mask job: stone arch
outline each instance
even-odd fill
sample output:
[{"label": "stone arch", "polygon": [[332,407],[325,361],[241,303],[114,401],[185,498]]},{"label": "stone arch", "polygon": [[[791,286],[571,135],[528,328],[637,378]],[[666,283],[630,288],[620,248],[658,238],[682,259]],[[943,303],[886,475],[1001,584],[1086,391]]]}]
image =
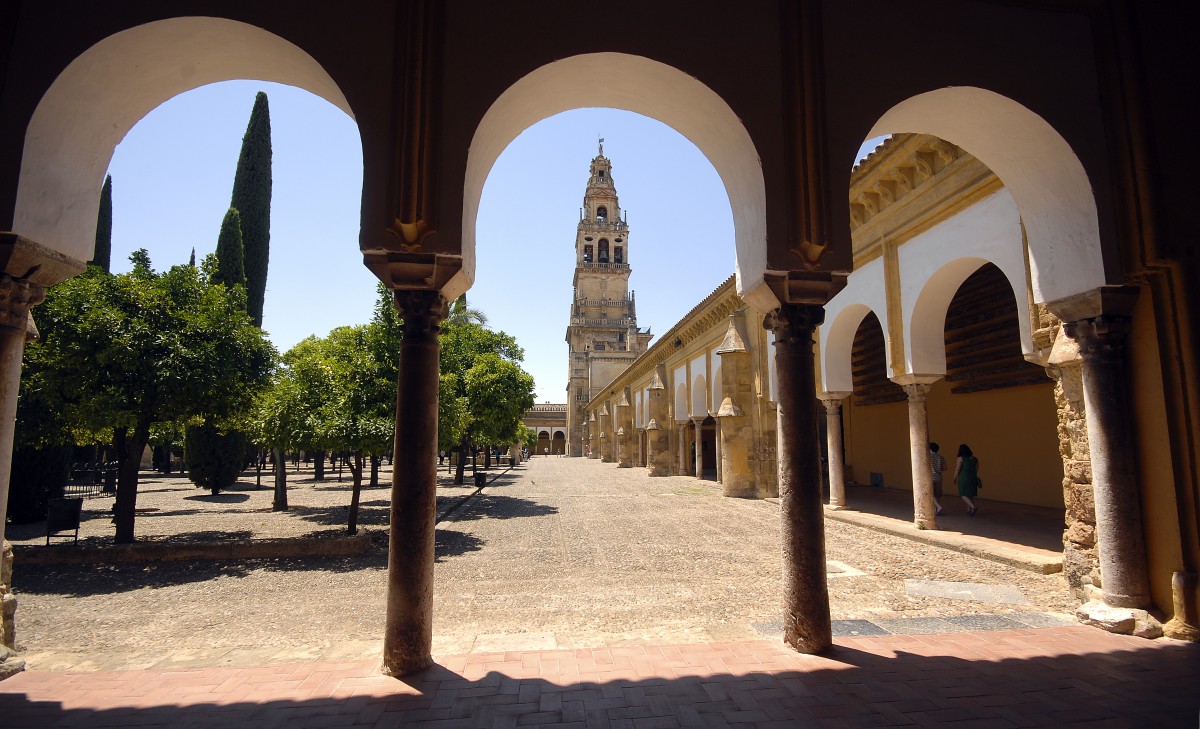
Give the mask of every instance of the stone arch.
[{"label": "stone arch", "polygon": [[933,134],[970,152],[999,176],[1015,202],[1028,239],[1032,284],[1035,302],[1049,302],[1087,291],[1106,284],[1096,203],[1086,170],[1065,139],[1044,119],[1018,102],[989,90],[975,87],[947,87],[910,97],[883,113],[866,138],[904,132]]},{"label": "stone arch", "polygon": [[158,105],[179,94],[211,83],[248,78],[290,85],[307,90],[354,116],[345,96],[328,72],[308,52],[272,33],[246,23],[215,17],[181,17],[152,22],[113,34],[88,49],[67,66],[41,98],[26,131],[14,216],[14,232],[77,260],[92,258],[99,192],[114,149],[132,127]]},{"label": "stone arch", "polygon": [[688,408],[687,389],[686,382],[681,380],[675,386],[674,419],[679,422],[688,420]]},{"label": "stone arch", "polygon": [[[821,329],[821,347],[823,390],[829,392],[853,392],[852,351],[857,330],[864,319],[875,310],[863,303],[850,303],[835,313],[832,320],[825,323]],[[893,371],[890,349],[885,348],[889,373]],[[875,312],[880,321],[886,332],[886,316]]]},{"label": "stone arch", "polygon": [[500,153],[525,129],[550,116],[576,108],[605,107],[635,112],[667,124],[695,144],[714,167],[724,183],[733,213],[738,293],[755,301],[754,292],[763,290],[767,259],[766,236],[766,188],[758,151],[740,119],[720,96],[695,78],[671,66],[642,56],[607,52],[573,56],[542,66],[519,80],[496,99],[479,123],[471,142],[464,182],[462,233],[462,268],[442,290],[450,300],[467,290],[474,280],[477,218],[482,191],[488,175]]},{"label": "stone arch", "polygon": [[[911,313],[906,312],[907,344],[910,372],[925,375],[946,375],[945,327],[947,314],[952,300],[964,282],[984,265],[990,262],[999,267],[1012,287],[1012,274],[1000,265],[981,257],[963,257],[948,261],[929,275],[922,285],[911,308]],[[1022,351],[1029,354],[1033,350],[1029,318],[1025,316],[1018,316]],[[1022,309],[1022,302],[1015,292],[1019,290],[1014,285],[1013,293],[1019,313]]]}]

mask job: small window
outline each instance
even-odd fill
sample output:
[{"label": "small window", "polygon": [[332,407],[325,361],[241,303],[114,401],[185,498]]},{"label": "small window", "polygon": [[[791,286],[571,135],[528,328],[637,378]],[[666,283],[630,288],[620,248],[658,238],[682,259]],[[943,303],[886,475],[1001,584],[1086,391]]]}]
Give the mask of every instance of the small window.
[{"label": "small window", "polygon": [[623,246],[614,246],[614,262],[619,264],[624,263],[623,256]]},{"label": "small window", "polygon": [[597,208],[596,217],[598,221],[606,221],[607,217],[607,210],[605,206],[601,206]]},{"label": "small window", "polygon": [[603,344],[597,343],[594,348],[597,351],[601,351],[605,350],[605,345]]},{"label": "small window", "polygon": [[618,341],[621,342],[625,342],[626,340],[626,334],[622,332],[618,334]]},{"label": "small window", "polygon": [[598,173],[598,177],[600,178],[604,178],[605,176],[605,171],[603,170],[599,170]]},{"label": "small window", "polygon": [[593,247],[590,245],[585,245],[584,250],[583,259],[584,263],[591,263],[593,259]]}]

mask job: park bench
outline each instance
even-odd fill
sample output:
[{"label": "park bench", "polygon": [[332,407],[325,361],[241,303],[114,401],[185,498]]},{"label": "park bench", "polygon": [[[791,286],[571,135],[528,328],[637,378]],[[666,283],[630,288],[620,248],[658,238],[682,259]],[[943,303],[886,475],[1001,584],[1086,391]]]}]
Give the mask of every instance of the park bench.
[{"label": "park bench", "polygon": [[52,536],[58,536],[58,532],[74,530],[74,538],[77,543],[81,519],[82,498],[61,498],[49,500],[47,511],[47,525],[46,544],[49,545]]}]

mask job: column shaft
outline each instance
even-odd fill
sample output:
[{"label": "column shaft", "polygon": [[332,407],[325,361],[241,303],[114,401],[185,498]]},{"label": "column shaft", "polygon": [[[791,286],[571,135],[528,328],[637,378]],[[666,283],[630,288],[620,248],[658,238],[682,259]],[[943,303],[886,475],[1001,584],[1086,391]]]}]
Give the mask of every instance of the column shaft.
[{"label": "column shaft", "polygon": [[913,490],[914,512],[914,524],[919,529],[937,529],[928,441],[927,397],[931,385],[922,383],[903,384],[908,400],[910,458]]},{"label": "column shaft", "polygon": [[700,480],[703,476],[703,428],[701,420],[693,419],[695,434],[695,448],[694,461],[695,477]]},{"label": "column shaft", "polygon": [[844,451],[842,429],[842,399],[823,399],[823,404],[826,411],[827,446],[828,454],[827,458],[829,478],[829,504],[832,509],[843,509],[846,505],[844,465]]},{"label": "column shaft", "polygon": [[1137,443],[1129,410],[1124,357],[1125,340],[1132,326],[1129,318],[1099,316],[1064,324],[1065,333],[1079,344],[1096,516],[1096,529],[1104,601],[1113,607],[1148,608],[1150,600],[1135,453],[1130,444]]},{"label": "column shaft", "polygon": [[5,518],[9,493],[17,408],[29,309],[44,300],[44,287],[0,272],[0,546],[4,544]]},{"label": "column shaft", "polygon": [[403,320],[403,339],[400,345],[390,527],[387,602],[383,671],[396,677],[431,666],[433,587],[435,552],[436,468],[438,420],[439,358],[438,325],[445,313],[446,302],[437,291],[396,292],[395,301]]},{"label": "column shaft", "polygon": [[784,613],[784,640],[800,652],[816,653],[830,647],[832,640],[826,567],[819,452],[814,425],[816,410],[812,332],[823,320],[823,307],[815,305],[784,304],[765,319],[763,324],[774,331],[778,380],[778,475],[782,521]]}]

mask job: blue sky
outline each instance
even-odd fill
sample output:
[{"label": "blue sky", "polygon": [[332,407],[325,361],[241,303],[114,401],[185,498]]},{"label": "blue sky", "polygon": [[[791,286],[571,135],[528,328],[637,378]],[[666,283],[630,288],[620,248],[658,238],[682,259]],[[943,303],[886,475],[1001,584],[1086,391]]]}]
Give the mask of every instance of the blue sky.
[{"label": "blue sky", "polygon": [[[732,215],[724,188],[714,169],[694,145],[666,125],[636,114],[608,109],[579,109],[546,119],[524,131],[501,155],[488,178],[479,211],[476,281],[467,299],[488,315],[490,325],[514,335],[525,350],[525,369],[535,377],[537,401],[565,402],[567,348],[564,339],[570,307],[574,236],[589,166],[601,135],[630,229],[628,255],[632,268],[630,287],[637,292],[639,326],[661,334],[734,271]],[[198,260],[212,251],[229,201],[237,156],[256,91],[267,91],[270,104],[274,160],[270,261],[263,327],[281,352],[312,333],[322,336],[336,326],[368,322],[375,295],[375,279],[362,265],[358,247],[362,153],[354,121],[324,100],[292,87],[253,81],[236,81],[202,87],[164,103],[135,126],[118,147],[109,168],[113,179],[113,271],[129,270],[128,253],[145,247],[158,270],[186,261],[194,247]]]}]

